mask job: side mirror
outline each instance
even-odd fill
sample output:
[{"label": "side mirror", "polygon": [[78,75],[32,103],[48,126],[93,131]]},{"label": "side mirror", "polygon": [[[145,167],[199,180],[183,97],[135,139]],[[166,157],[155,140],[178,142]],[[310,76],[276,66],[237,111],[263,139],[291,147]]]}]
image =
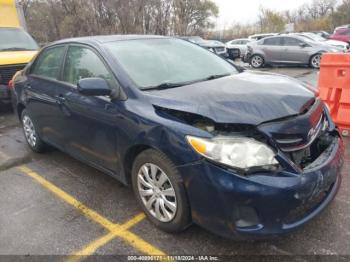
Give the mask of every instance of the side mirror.
[{"label": "side mirror", "polygon": [[300,43],[299,46],[303,48],[307,47],[307,44],[305,43]]},{"label": "side mirror", "polygon": [[111,95],[112,91],[108,83],[105,79],[99,78],[87,78],[79,80],[79,81],[77,85],[78,92],[84,95],[89,96],[107,96]]}]

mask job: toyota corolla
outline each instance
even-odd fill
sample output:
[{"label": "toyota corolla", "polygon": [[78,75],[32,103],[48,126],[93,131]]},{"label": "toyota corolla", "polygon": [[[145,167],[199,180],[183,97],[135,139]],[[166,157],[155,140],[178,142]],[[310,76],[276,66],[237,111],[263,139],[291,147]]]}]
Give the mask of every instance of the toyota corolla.
[{"label": "toyota corolla", "polygon": [[340,186],[344,147],[342,140],[323,102],[319,100],[309,86],[292,78],[273,74],[245,71],[211,52],[183,40],[157,36],[100,36],[62,40],[46,46],[28,66],[14,77],[12,95],[13,105],[23,126],[24,134],[30,148],[37,152],[43,152],[47,145],[53,146],[131,186],[141,207],[149,219],[158,227],[167,232],[179,232],[194,223],[222,236],[234,238],[261,238],[287,233],[298,228],[314,218],[333,200]]}]

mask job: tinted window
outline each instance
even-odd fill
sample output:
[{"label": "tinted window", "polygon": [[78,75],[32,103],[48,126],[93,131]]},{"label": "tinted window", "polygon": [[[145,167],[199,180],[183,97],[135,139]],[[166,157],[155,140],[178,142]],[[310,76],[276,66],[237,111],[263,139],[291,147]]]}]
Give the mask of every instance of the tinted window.
[{"label": "tinted window", "polygon": [[281,39],[283,38],[279,37],[274,37],[276,38],[268,38],[264,40],[264,45],[272,45],[276,46],[281,45]]},{"label": "tinted window", "polygon": [[289,37],[285,37],[284,40],[284,45],[287,46],[298,46],[303,43],[305,42],[303,42],[298,39]]},{"label": "tinted window", "polygon": [[246,40],[242,40],[241,43],[245,45],[246,44],[251,41]]},{"label": "tinted window", "polygon": [[87,48],[78,46],[73,46],[69,47],[66,58],[64,70],[63,75],[63,81],[76,85],[80,79],[88,78],[93,77],[97,77],[105,79],[109,81],[113,80],[109,72],[102,61],[100,59],[93,51]]},{"label": "tinted window", "polygon": [[231,75],[237,73],[237,70],[228,62],[209,51],[205,49],[182,40],[162,38],[160,39],[148,39],[111,42],[104,44],[113,57],[118,61],[134,82],[142,89],[166,83],[180,83],[198,81],[202,81],[212,75]]},{"label": "tinted window", "polygon": [[60,71],[61,64],[64,53],[65,47],[63,46],[58,46],[60,47],[55,47],[44,50],[35,61],[34,67],[31,71],[31,73],[36,75],[45,77],[53,79],[58,79]]}]

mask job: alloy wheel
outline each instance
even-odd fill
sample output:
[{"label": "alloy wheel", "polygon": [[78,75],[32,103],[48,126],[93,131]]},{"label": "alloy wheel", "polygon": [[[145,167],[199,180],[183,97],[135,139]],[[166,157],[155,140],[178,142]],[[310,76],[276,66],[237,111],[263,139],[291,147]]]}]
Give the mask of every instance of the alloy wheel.
[{"label": "alloy wheel", "polygon": [[262,66],[263,62],[263,58],[259,56],[255,55],[251,60],[251,63],[253,67],[257,68]]},{"label": "alloy wheel", "polygon": [[319,68],[320,66],[321,55],[316,55],[312,58],[311,63],[314,68]]},{"label": "alloy wheel", "polygon": [[137,186],[138,192],[141,198],[144,205],[150,214],[158,220],[162,222],[169,222],[175,217],[177,209],[177,203],[175,191],[173,186],[169,178],[166,174],[161,168],[154,164],[148,163],[142,165],[137,175]]},{"label": "alloy wheel", "polygon": [[36,133],[35,128],[32,121],[29,116],[25,115],[22,120],[24,132],[26,139],[30,146],[34,148],[36,145],[37,141],[37,137]]}]

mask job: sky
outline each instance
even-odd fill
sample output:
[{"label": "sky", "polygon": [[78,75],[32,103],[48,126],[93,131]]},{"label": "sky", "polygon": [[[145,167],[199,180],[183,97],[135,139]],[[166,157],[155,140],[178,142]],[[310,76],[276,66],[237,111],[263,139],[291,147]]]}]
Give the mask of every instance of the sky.
[{"label": "sky", "polygon": [[220,10],[219,17],[216,22],[218,29],[223,29],[224,26],[229,27],[233,22],[250,23],[256,21],[260,6],[274,10],[279,11],[288,10],[292,10],[296,9],[303,4],[312,2],[312,0],[213,0],[218,6]]}]

